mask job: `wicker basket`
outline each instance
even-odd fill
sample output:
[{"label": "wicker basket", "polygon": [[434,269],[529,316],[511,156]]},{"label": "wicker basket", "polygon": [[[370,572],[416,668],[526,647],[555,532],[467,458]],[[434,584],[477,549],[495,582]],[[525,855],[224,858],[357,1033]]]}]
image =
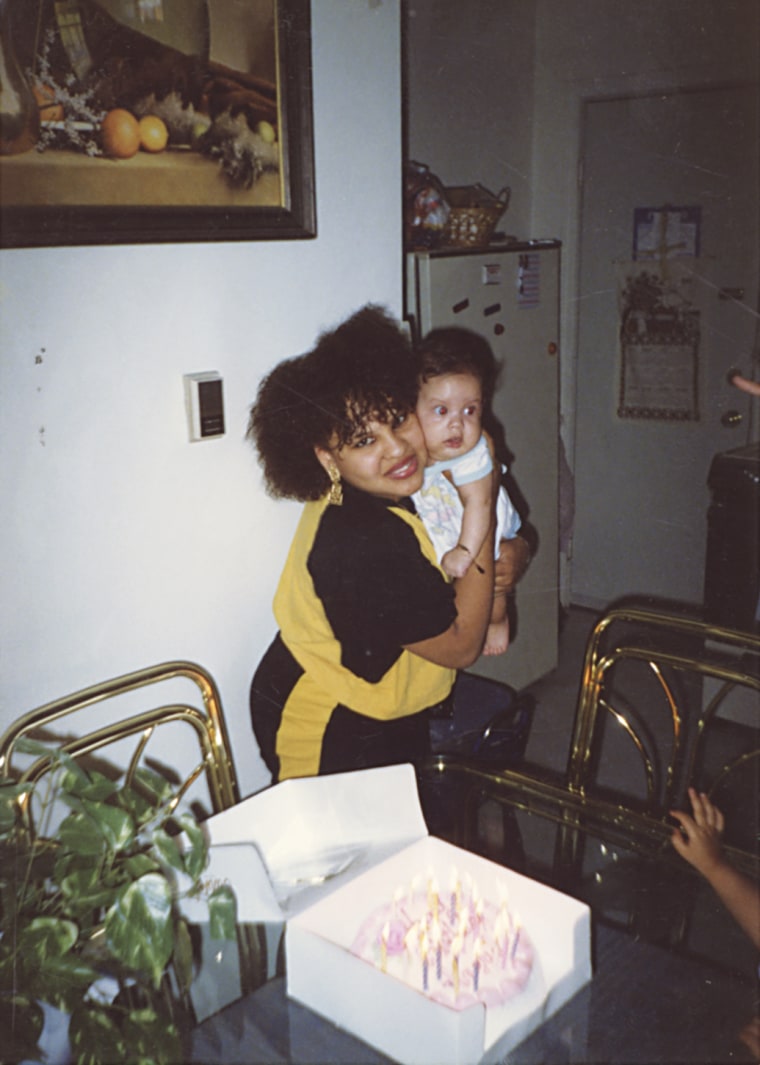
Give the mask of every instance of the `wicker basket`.
[{"label": "wicker basket", "polygon": [[448,187],[444,191],[451,211],[445,228],[443,244],[453,247],[480,248],[487,247],[499,220],[509,206],[510,188],[505,187],[496,196],[480,184],[468,186]]}]

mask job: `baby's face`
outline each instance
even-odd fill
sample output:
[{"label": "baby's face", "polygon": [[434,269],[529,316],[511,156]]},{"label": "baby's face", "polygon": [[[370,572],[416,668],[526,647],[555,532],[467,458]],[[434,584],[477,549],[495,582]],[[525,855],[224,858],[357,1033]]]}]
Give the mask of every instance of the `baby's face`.
[{"label": "baby's face", "polygon": [[457,457],[471,450],[477,443],[481,434],[482,400],[481,384],[475,376],[465,373],[439,375],[423,383],[420,389],[417,405],[417,415],[423,430],[430,461],[443,461]]}]

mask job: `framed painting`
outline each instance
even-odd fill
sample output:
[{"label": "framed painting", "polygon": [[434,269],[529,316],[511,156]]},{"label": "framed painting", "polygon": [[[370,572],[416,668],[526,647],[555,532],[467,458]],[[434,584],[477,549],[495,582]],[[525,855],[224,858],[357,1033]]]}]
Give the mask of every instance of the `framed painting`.
[{"label": "framed painting", "polygon": [[13,247],[312,238],[316,235],[309,0],[3,0],[7,15],[1,39],[3,70],[12,72],[13,93],[4,92],[0,149],[0,247]]}]

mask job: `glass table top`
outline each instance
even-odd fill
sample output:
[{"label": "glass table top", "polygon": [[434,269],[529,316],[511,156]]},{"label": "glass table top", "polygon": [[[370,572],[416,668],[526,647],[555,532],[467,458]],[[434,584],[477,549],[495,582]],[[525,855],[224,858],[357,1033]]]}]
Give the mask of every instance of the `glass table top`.
[{"label": "glass table top", "polygon": [[[739,1035],[757,1011],[757,958],[753,948],[700,877],[667,846],[628,839],[624,831],[595,821],[591,814],[568,821],[560,806],[524,802],[522,797],[450,767],[431,766],[418,772],[421,804],[431,833],[588,903],[591,910],[593,979],[503,1061],[517,1065],[537,1063],[699,1063],[756,1061]],[[288,998],[281,948],[283,928],[247,930],[245,954],[250,972],[241,996],[195,1027],[192,1060],[198,1062],[335,1062],[378,1063],[388,1061],[382,1054]]]}]

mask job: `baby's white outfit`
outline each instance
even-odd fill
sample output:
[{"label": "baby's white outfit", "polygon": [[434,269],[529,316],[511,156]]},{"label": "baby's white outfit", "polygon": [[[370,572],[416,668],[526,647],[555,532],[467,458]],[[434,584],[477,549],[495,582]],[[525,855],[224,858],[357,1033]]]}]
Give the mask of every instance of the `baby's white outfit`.
[{"label": "baby's white outfit", "polygon": [[[434,545],[439,563],[444,554],[456,546],[460,539],[463,513],[463,504],[454,484],[444,475],[444,471],[450,471],[455,484],[466,484],[482,478],[493,469],[493,461],[484,435],[469,452],[452,459],[434,463],[425,469],[423,485],[412,497],[416,508]],[[521,520],[506,491],[502,486],[498,493],[496,511],[495,557],[498,557],[499,540],[514,538],[521,525]]]}]

